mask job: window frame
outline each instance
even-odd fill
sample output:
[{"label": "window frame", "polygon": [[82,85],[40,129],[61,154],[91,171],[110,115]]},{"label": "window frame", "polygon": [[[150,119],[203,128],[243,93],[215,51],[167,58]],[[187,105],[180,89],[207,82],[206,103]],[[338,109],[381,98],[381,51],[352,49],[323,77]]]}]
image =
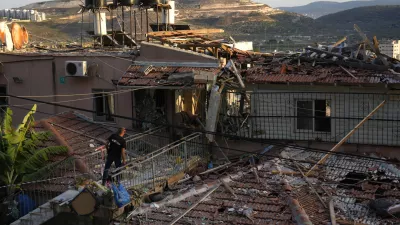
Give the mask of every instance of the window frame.
[{"label": "window frame", "polygon": [[[111,120],[107,118],[107,115],[105,115],[99,116],[97,113],[97,107],[96,103],[98,98],[96,96],[97,94],[101,94],[103,96],[101,97],[103,100],[103,110],[105,114],[107,110],[106,108],[108,104],[107,101],[108,94],[100,93],[103,92],[111,92],[116,90],[108,89],[94,89],[92,90],[93,96],[93,110],[95,111],[93,114],[93,120],[97,122],[115,123],[116,121],[115,117],[111,117],[113,118]],[[116,109],[115,102],[115,97],[113,94],[112,96],[114,104],[113,109],[115,114],[115,107]]]},{"label": "window frame", "polygon": [[[332,133],[332,128],[333,128],[332,124],[332,120],[330,120],[330,130],[328,131],[316,131],[315,128],[316,128],[315,125],[315,101],[322,100],[328,102],[326,101],[330,101],[330,109],[331,107],[330,116],[326,118],[331,118],[332,116],[332,100],[330,99],[295,99],[295,119],[294,124],[295,132],[305,132],[322,133],[326,134],[328,133]],[[298,129],[298,119],[300,119],[302,118],[298,118],[298,108],[297,106],[299,101],[305,101],[312,102],[312,129]]]}]

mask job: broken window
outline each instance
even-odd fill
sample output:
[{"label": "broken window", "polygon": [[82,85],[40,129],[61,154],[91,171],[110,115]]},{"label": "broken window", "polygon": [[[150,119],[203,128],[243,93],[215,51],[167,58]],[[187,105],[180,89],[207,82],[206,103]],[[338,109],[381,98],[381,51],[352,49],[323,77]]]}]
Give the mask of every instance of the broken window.
[{"label": "broken window", "polygon": [[308,130],[322,132],[331,132],[331,100],[298,100],[296,104],[297,113],[296,118],[297,116],[296,126],[297,124],[297,130]]},{"label": "broken window", "polygon": [[114,118],[110,115],[115,113],[114,108],[115,110],[114,101],[114,96],[111,94],[107,94],[102,92],[107,92],[102,90],[103,91],[95,91],[94,96],[94,108],[96,112],[95,111],[94,118],[92,118],[96,121],[107,122],[114,122]]}]

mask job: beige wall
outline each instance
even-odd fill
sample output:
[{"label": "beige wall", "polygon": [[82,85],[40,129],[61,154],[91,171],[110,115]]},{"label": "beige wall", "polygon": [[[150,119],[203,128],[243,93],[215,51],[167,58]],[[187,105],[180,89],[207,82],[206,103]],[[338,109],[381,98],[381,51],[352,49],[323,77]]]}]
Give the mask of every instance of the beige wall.
[{"label": "beige wall", "polygon": [[[112,57],[104,56],[31,56],[31,57],[8,54],[0,54],[0,60],[3,64],[2,71],[4,76],[0,76],[0,85],[8,85],[7,90],[9,94],[20,96],[64,95],[90,93],[95,89],[102,89],[110,91],[116,90],[116,86],[112,84],[112,79],[119,79],[124,73],[131,63],[129,59],[125,60]],[[88,65],[96,64],[98,67],[98,77],[67,77],[64,84],[60,83],[60,78],[65,76],[65,61],[87,61]],[[115,95],[115,114],[132,117],[132,106],[131,93],[127,92],[123,94]],[[93,110],[93,99],[88,99],[84,100],[60,103],[61,104],[91,110]],[[53,114],[72,110],[67,108],[56,107],[48,105],[38,105],[38,110]],[[86,96],[64,97],[36,98],[45,101],[52,102],[67,101],[92,97],[92,95],[84,95]],[[32,104],[32,102],[13,98],[9,100],[9,105],[22,105],[29,104],[28,109]],[[15,117],[17,121],[21,120],[27,111],[13,107]],[[117,119],[117,124],[127,127],[131,127],[131,121],[127,120]],[[38,113],[34,116],[38,119],[48,117],[49,115]],[[12,77],[20,77],[24,83],[15,83]],[[80,112],[91,118],[93,113]]]}]

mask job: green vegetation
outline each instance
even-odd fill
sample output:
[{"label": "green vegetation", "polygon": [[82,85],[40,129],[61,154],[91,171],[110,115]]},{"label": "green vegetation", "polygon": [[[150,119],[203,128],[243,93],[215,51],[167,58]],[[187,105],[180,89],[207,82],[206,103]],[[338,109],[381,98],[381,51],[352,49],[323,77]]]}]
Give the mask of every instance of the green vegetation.
[{"label": "green vegetation", "polygon": [[24,118],[21,124],[15,129],[12,125],[12,111],[9,107],[4,115],[4,119],[0,131],[0,173],[2,184],[8,185],[12,185],[43,178],[50,171],[54,170],[61,162],[51,163],[48,162],[50,157],[58,155],[65,155],[67,152],[67,148],[63,146],[52,146],[43,148],[42,144],[50,138],[50,132],[36,132],[34,128],[35,122],[33,116],[37,108],[36,104],[29,113]]}]

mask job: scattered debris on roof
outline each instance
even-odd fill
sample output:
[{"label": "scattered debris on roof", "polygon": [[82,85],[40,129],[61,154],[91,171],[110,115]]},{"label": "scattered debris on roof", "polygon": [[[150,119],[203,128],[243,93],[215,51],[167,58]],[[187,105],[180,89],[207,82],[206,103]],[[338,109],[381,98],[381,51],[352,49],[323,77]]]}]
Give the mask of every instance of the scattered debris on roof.
[{"label": "scattered debris on roof", "polygon": [[[279,158],[261,159],[256,167],[247,159],[234,163],[215,173],[200,173],[192,179],[185,179],[174,187],[162,198],[154,202],[144,203],[138,208],[131,212],[129,217],[133,224],[185,224],[212,224],[216,223],[229,224],[327,224],[334,218],[337,224],[398,224],[400,221],[397,216],[400,192],[399,187],[400,170],[394,165],[381,159],[337,154],[331,156],[323,167],[306,177],[304,173],[326,154],[305,149],[287,148],[281,150]],[[333,217],[329,205],[331,200],[333,204]]]},{"label": "scattered debris on roof", "polygon": [[209,63],[184,63],[180,64],[164,63],[166,64],[147,62],[142,62],[137,65],[136,63],[131,66],[118,82],[118,85],[123,86],[141,86],[174,87],[172,86],[191,89],[204,88],[207,83],[213,81],[220,71],[217,64]]}]

